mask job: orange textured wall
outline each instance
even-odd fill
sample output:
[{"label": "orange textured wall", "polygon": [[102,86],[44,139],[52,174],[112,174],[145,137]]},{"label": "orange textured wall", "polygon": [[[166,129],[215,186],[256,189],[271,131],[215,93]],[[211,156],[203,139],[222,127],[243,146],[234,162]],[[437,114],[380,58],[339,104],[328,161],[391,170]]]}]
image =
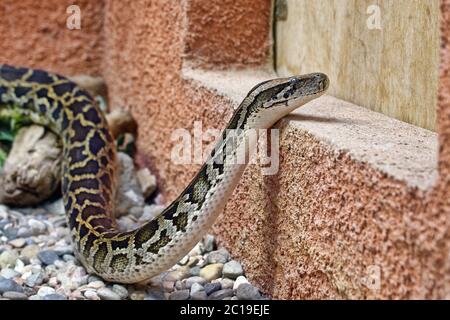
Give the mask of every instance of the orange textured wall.
[{"label": "orange textured wall", "polygon": [[[85,73],[94,74],[100,74],[102,28],[103,24],[103,0],[94,1],[90,0],[47,0],[43,1],[27,0],[1,0],[0,5],[0,63],[6,63],[50,70],[68,75]],[[70,15],[66,13],[67,6],[77,4],[81,10],[81,30],[69,30],[66,26],[66,19]]]}]

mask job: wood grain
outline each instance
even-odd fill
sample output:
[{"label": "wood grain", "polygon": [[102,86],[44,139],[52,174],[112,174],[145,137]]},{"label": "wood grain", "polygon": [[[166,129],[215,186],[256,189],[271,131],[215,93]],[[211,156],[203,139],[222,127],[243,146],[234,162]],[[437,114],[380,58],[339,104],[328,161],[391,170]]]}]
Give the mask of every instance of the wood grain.
[{"label": "wood grain", "polygon": [[[340,98],[424,128],[435,130],[439,63],[439,0],[323,0],[319,1],[301,0],[287,0],[288,8],[288,20],[276,22],[276,63],[278,74],[283,75],[320,71],[329,74],[331,82],[330,94]],[[368,6],[376,4],[380,7],[381,29],[369,29],[367,22],[371,15],[367,13]]]}]

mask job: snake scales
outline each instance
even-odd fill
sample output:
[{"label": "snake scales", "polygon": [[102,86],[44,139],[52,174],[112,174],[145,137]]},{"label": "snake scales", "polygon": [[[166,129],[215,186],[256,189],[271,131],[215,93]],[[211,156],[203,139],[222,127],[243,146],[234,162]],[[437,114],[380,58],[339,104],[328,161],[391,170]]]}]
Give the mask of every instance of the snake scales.
[{"label": "snake scales", "polygon": [[[201,238],[221,211],[243,172],[245,164],[232,161],[238,147],[243,145],[247,154],[254,149],[248,138],[248,132],[252,129],[270,128],[275,122],[293,110],[324,93],[329,83],[327,76],[320,73],[270,80],[257,85],[250,91],[232,117],[221,138],[207,160],[187,187],[157,218],[132,231],[120,232],[116,226],[113,213],[113,204],[116,182],[115,177],[116,159],[113,139],[103,115],[90,95],[65,77],[39,70],[0,65],[0,105],[14,104],[34,121],[47,126],[61,137],[63,144],[62,192],[68,223],[77,257],[90,272],[110,281],[129,283],[145,280],[169,268],[185,255]],[[230,140],[227,130],[235,130],[233,148],[226,147]]]}]

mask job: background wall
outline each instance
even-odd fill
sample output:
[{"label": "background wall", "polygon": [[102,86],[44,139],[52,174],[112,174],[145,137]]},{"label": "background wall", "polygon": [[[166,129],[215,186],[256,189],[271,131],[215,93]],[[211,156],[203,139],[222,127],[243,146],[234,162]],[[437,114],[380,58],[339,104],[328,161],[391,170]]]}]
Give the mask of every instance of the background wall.
[{"label": "background wall", "polygon": [[[250,166],[238,188],[214,227],[214,231],[232,254],[243,261],[247,274],[266,292],[277,298],[392,298],[449,297],[448,229],[450,210],[450,50],[449,46],[450,0],[441,0],[441,25],[442,35],[438,122],[440,144],[439,177],[436,187],[428,192],[418,191],[345,154],[337,154],[333,148],[310,135],[283,122],[279,124],[282,129],[281,169],[278,175],[270,178],[260,176],[258,168]],[[202,120],[204,128],[221,128],[232,113],[233,103],[222,95],[182,79],[182,69],[187,60],[195,65],[204,67],[249,64],[266,66],[270,56],[270,1],[245,1],[169,0],[153,1],[135,0],[75,1],[82,9],[82,30],[67,30],[65,26],[67,1],[47,1],[43,5],[30,0],[20,2],[4,0],[0,3],[0,62],[50,69],[68,75],[84,73],[103,76],[107,82],[112,106],[129,108],[139,123],[138,142],[140,163],[149,167],[158,174],[160,188],[167,201],[173,200],[189,181],[199,166],[183,166],[170,163],[171,133],[176,128],[192,129],[194,121]],[[374,292],[352,282],[373,262],[382,266],[384,283],[381,290]]]}]

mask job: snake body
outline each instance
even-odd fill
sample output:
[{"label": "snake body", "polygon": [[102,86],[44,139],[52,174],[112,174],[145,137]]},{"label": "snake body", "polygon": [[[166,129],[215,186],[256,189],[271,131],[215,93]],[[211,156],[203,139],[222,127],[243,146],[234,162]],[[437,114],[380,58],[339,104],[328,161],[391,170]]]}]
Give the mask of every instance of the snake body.
[{"label": "snake body", "polygon": [[[221,138],[206,161],[187,187],[159,216],[132,231],[122,232],[118,230],[114,218],[113,202],[116,184],[116,157],[113,139],[103,115],[91,95],[63,76],[39,70],[0,65],[0,103],[18,105],[21,111],[38,123],[46,125],[60,136],[63,143],[62,188],[63,199],[75,253],[88,272],[96,274],[109,281],[125,283],[133,283],[148,279],[171,267],[189,251],[201,238],[221,211],[243,172],[246,165],[232,160],[241,145],[247,154],[255,147],[249,142],[248,134],[251,129],[269,128],[282,117],[307,102],[321,95],[328,88],[328,77],[320,73],[270,80],[255,86],[248,94],[234,113]],[[229,138],[229,129],[238,133]],[[227,146],[231,140],[235,141],[231,148]]]}]

